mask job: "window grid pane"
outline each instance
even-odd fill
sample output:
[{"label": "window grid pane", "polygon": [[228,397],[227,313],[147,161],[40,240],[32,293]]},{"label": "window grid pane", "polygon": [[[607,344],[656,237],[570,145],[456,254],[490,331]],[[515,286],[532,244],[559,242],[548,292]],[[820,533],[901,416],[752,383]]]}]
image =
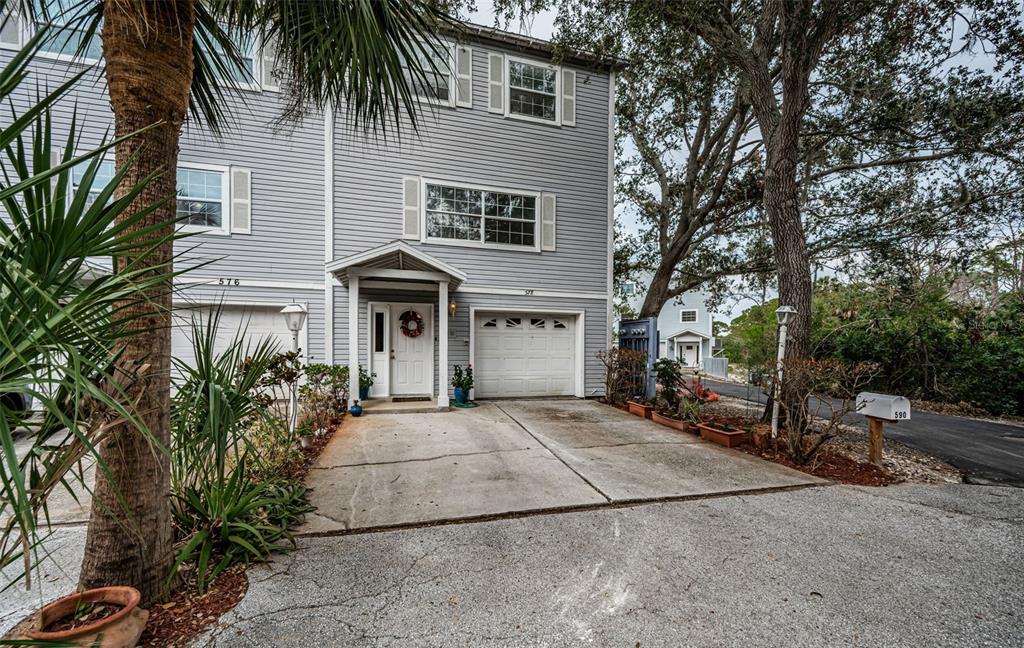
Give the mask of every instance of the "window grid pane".
[{"label": "window grid pane", "polygon": [[418,65],[425,79],[419,78],[413,75],[409,68],[408,62],[403,60],[402,64],[404,77],[414,94],[427,99],[447,103],[451,100],[450,75],[448,69],[448,64],[444,56],[433,51],[428,47],[428,52],[415,52]]},{"label": "window grid pane", "polygon": [[513,61],[509,67],[510,112],[516,114],[549,121],[556,120],[557,81],[556,70],[543,66],[539,66]]},{"label": "window grid pane", "polygon": [[427,237],[431,238],[504,244],[531,247],[535,246],[536,197],[500,192],[492,192],[441,185],[427,184],[426,192]]},{"label": "window grid pane", "polygon": [[223,223],[223,203],[222,188],[223,174],[219,172],[190,169],[179,169],[177,173],[177,214],[184,224],[219,229]]}]

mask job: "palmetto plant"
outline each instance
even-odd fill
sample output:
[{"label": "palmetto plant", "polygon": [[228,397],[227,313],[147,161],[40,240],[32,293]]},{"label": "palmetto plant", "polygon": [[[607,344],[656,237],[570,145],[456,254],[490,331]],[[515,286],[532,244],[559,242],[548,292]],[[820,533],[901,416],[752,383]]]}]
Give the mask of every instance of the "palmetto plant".
[{"label": "palmetto plant", "polygon": [[281,542],[291,539],[287,528],[310,508],[305,501],[305,486],[279,478],[266,481],[253,478],[250,464],[261,460],[258,452],[251,452],[246,434],[254,420],[278,430],[277,439],[286,444],[293,443],[283,420],[273,415],[260,397],[261,379],[276,358],[277,344],[269,339],[251,345],[244,342],[243,330],[222,350],[215,349],[221,311],[213,308],[204,320],[192,319],[191,335],[194,363],[175,362],[180,378],[172,404],[172,510],[180,541],[172,573],[184,563],[195,562],[197,586],[201,593],[212,579],[233,563],[265,560],[274,551],[282,549]]},{"label": "palmetto plant", "polygon": [[[133,261],[122,263],[120,272],[93,272],[90,263],[122,257],[137,247],[137,234],[151,235],[156,225],[144,226],[158,206],[134,207],[149,178],[122,187],[120,198],[113,195],[130,164],[105,184],[95,181],[103,155],[116,141],[76,157],[77,125],[73,119],[62,142],[55,141],[50,111],[77,79],[72,78],[0,127],[0,204],[4,210],[0,217],[0,393],[10,396],[0,401],[0,566],[23,559],[25,577],[30,578],[32,556],[41,534],[40,519],[47,517],[47,498],[54,489],[81,482],[80,460],[99,455],[98,449],[117,425],[127,421],[148,441],[148,431],[124,388],[149,369],[144,365],[121,368],[122,376],[113,375],[119,345],[137,326],[135,305],[145,299],[146,291],[171,280],[167,264],[148,267]],[[14,93],[27,77],[27,62],[45,34],[41,32],[0,71],[0,102]],[[14,403],[34,400],[43,417],[26,422]],[[74,196],[71,187],[72,167],[82,170]],[[27,435],[18,452],[15,447],[15,433]],[[116,490],[113,507],[123,507],[124,499]],[[110,471],[107,463],[99,461],[96,468],[102,473]],[[150,245],[163,245],[163,238],[155,237]],[[164,450],[157,444],[149,450],[158,454]],[[50,152],[55,148],[64,150],[57,158]]]},{"label": "palmetto plant", "polygon": [[[101,33],[105,75],[117,136],[151,126],[142,137],[119,142],[116,147],[117,167],[134,158],[124,177],[128,186],[159,170],[176,169],[181,128],[190,111],[197,123],[216,130],[225,126],[224,97],[237,83],[229,72],[244,68],[234,35],[273,45],[292,115],[337,106],[353,126],[387,131],[387,125],[416,124],[420,106],[411,89],[438,71],[424,68],[424,61],[435,61],[442,50],[436,30],[443,17],[420,0],[156,0],[64,0],[59,7],[85,41]],[[167,458],[148,451],[148,441],[127,423],[116,430],[117,444],[104,453],[111,474],[98,476],[81,574],[81,585],[87,587],[116,583],[138,587],[146,604],[163,596],[166,573],[173,565]],[[170,288],[148,293],[149,308],[139,308],[147,330],[123,343],[118,362],[125,364],[147,363],[153,368],[145,378],[123,388],[130,397],[138,400],[145,426],[159,443],[169,442]],[[138,263],[160,267],[171,261],[170,224],[139,234]],[[136,198],[136,204],[150,204],[175,193],[174,173],[157,176]],[[172,220],[175,207],[167,203],[132,225],[139,230]],[[128,521],[111,514],[117,494],[112,482],[120,484],[133,514]],[[0,0],[6,8],[17,4],[23,14],[38,15],[40,5],[32,0]],[[150,531],[142,538],[129,537],[119,531],[127,524]]]}]

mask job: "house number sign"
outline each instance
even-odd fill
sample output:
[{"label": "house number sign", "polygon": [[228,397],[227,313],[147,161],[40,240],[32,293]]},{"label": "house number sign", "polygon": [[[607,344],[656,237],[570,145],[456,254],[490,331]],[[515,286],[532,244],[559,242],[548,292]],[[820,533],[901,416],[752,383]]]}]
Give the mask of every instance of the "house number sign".
[{"label": "house number sign", "polygon": [[218,285],[225,286],[240,286],[240,279],[236,278],[227,278],[223,277],[218,279]]}]

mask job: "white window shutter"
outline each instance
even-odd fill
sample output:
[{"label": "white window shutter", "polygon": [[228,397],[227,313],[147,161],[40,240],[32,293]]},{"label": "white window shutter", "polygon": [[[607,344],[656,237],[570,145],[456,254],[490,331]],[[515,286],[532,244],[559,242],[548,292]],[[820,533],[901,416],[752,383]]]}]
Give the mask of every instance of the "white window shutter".
[{"label": "white window shutter", "polygon": [[230,191],[231,233],[247,234],[251,233],[251,171],[247,169],[232,167],[230,173]]},{"label": "white window shutter", "polygon": [[488,112],[505,114],[505,101],[504,94],[505,90],[504,75],[505,73],[504,56],[500,54],[489,53],[488,76],[488,87],[489,91]]},{"label": "white window shutter", "polygon": [[472,75],[473,69],[472,52],[472,48],[460,45],[455,47],[455,60],[457,87],[457,106],[472,108]]},{"label": "white window shutter", "polygon": [[420,177],[408,176],[403,178],[403,238],[418,240],[420,239]]},{"label": "white window shutter", "polygon": [[19,13],[15,12],[0,14],[0,46],[17,48],[21,48],[23,44],[22,39],[22,22]]},{"label": "white window shutter", "polygon": [[280,78],[276,72],[278,61],[278,51],[276,45],[276,40],[271,39],[266,42],[261,49],[261,65],[260,82],[262,89],[270,91],[280,91]]},{"label": "white window shutter", "polygon": [[561,124],[567,126],[576,126],[576,71],[563,68],[561,72],[562,77]]},{"label": "white window shutter", "polygon": [[544,251],[555,251],[556,247],[556,196],[552,193],[541,193],[541,249]]}]

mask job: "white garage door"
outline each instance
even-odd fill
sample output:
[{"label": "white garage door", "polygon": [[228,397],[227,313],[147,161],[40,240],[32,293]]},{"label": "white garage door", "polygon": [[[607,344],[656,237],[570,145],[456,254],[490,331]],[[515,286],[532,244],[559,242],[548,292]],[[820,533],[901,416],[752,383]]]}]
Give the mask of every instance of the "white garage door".
[{"label": "white garage door", "polygon": [[[270,338],[277,342],[279,351],[290,351],[292,347],[292,335],[288,328],[280,307],[222,305],[215,342],[215,352],[224,351],[244,327],[244,339],[254,347],[261,339]],[[194,317],[204,329],[209,318],[210,307],[196,307],[185,309],[174,309],[174,326],[172,330],[172,355],[194,367],[194,359],[191,322]]]},{"label": "white garage door", "polygon": [[520,313],[477,313],[475,323],[474,375],[476,397],[503,397],[573,395],[575,391],[576,351],[576,317],[572,316]]}]

